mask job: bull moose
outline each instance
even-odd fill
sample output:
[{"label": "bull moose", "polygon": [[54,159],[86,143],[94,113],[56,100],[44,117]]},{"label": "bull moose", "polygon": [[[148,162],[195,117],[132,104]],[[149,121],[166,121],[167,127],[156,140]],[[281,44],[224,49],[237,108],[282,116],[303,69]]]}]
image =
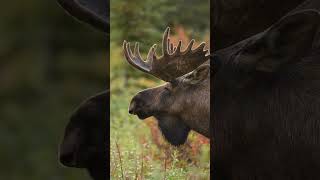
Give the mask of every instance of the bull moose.
[{"label": "bull moose", "polygon": [[[62,164],[69,167],[82,168],[86,168],[93,179],[98,180],[102,180],[107,179],[107,135],[107,124],[109,116],[109,89],[90,98],[81,104],[72,115],[69,122],[66,126],[63,139],[59,149],[59,159]],[[109,0],[57,0],[60,5],[71,15],[79,20],[104,33],[108,39],[110,28],[109,20]]]},{"label": "bull moose", "polygon": [[319,99],[320,87],[320,58],[319,49],[314,46],[316,41],[320,23],[320,16],[318,11],[312,10],[304,10],[290,13],[264,31],[224,49],[212,53],[213,73],[213,92],[212,97],[213,101],[212,136],[214,140],[213,151],[213,174],[215,179],[232,180],[241,180],[254,179],[261,180],[274,179],[279,180],[318,179],[320,166],[320,126],[319,122],[320,116],[320,103]]},{"label": "bull moose", "polygon": [[166,82],[165,84],[154,88],[143,90],[133,97],[129,107],[129,113],[137,115],[140,119],[144,119],[148,117],[153,116],[157,119],[160,130],[169,143],[176,145],[180,145],[185,142],[190,130],[193,130],[209,138],[210,106],[210,73],[209,54],[208,50],[204,50],[205,43],[201,43],[197,48],[192,49],[195,40],[191,40],[189,44],[183,52],[181,49],[182,44],[181,40],[176,47],[170,42],[169,33],[171,28],[167,28],[163,35],[162,46],[162,57],[156,57],[156,45],[152,46],[149,51],[146,62],[143,60],[139,51],[139,43],[135,44],[134,52],[131,51],[130,44],[124,40],[123,46],[125,58],[132,66],[144,72],[152,75]]}]

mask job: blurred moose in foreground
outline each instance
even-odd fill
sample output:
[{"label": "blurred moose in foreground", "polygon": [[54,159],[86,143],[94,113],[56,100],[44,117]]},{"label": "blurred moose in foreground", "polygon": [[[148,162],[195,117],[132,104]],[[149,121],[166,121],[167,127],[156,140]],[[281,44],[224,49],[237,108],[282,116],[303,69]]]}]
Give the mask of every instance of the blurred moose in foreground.
[{"label": "blurred moose in foreground", "polygon": [[184,51],[181,51],[182,41],[176,47],[170,42],[169,35],[170,30],[168,27],[163,35],[162,48],[163,55],[159,59],[156,55],[156,45],[152,46],[147,56],[146,62],[142,58],[139,51],[139,44],[135,43],[134,53],[132,53],[129,42],[124,41],[123,45],[125,58],[132,66],[144,72],[152,75],[167,82],[165,84],[154,88],[143,90],[133,97],[129,109],[129,113],[137,115],[140,119],[144,119],[153,115],[158,121],[158,125],[162,133],[169,143],[176,145],[181,145],[186,141],[189,131],[193,130],[209,138],[210,106],[210,74],[209,55],[208,50],[204,50],[205,43],[201,43],[197,48],[193,49],[194,40],[191,41]]},{"label": "blurred moose in foreground", "polygon": [[[214,40],[214,50],[222,50],[215,53],[213,62],[217,64],[214,68],[214,94],[212,94],[213,115],[211,123],[212,135],[215,144],[211,149],[212,174],[214,179],[281,179],[285,180],[306,179],[319,179],[319,127],[318,122],[319,116],[319,81],[320,77],[319,60],[320,36],[319,18],[317,14],[320,10],[320,0],[284,0],[280,3],[276,0],[212,0],[211,36]],[[279,19],[286,16],[287,20],[291,19],[289,24],[283,19],[278,23]],[[315,10],[315,12],[298,14],[305,10]],[[248,39],[240,43],[236,43],[247,38]],[[271,72],[266,72],[267,69],[271,70],[275,67]],[[269,31],[264,33],[256,34],[263,31]],[[268,29],[273,24],[272,30]],[[282,28],[276,30],[282,24]],[[286,49],[290,53],[284,53]]]},{"label": "blurred moose in foreground", "polygon": [[[59,150],[59,159],[62,164],[69,167],[86,168],[91,176],[95,180],[103,180],[107,179],[107,144],[106,146],[107,138],[107,118],[109,118],[109,89],[104,92],[96,95],[83,102],[72,115],[68,124],[65,130],[64,137]],[[68,13],[82,22],[84,22],[97,29],[103,32],[108,39],[109,31],[109,0],[58,0],[58,2]]]},{"label": "blurred moose in foreground", "polygon": [[319,47],[315,46],[317,42],[317,36],[320,26],[320,15],[318,11],[312,10],[304,10],[291,13],[283,18],[264,31],[229,47],[215,52],[212,59],[213,63],[214,80],[212,133],[214,138],[213,159],[214,178],[227,180],[244,179],[257,179],[261,180],[270,179],[294,180],[303,179],[318,179],[320,164],[320,128],[319,124],[320,114],[320,104],[319,100],[320,84]]}]

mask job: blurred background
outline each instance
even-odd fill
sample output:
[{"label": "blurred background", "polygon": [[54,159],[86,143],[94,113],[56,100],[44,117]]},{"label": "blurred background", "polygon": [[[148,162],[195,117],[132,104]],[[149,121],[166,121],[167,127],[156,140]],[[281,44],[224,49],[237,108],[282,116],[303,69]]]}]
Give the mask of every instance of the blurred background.
[{"label": "blurred background", "polygon": [[36,0],[22,1],[13,0],[2,2],[2,7],[0,13],[0,121],[0,179],[11,180],[75,180],[90,179],[84,170],[65,168],[60,165],[57,157],[59,144],[64,132],[65,126],[69,120],[69,116],[83,100],[107,87],[107,62],[109,43],[101,33],[95,31],[87,26],[76,21],[59,7],[55,0],[46,1]]},{"label": "blurred background", "polygon": [[157,127],[157,122],[152,118],[142,121],[128,113],[128,107],[131,99],[138,91],[148,88],[156,86],[163,83],[161,81],[130,67],[123,57],[122,46],[123,41],[128,40],[133,47],[134,42],[140,42],[140,51],[144,57],[153,44],[158,44],[157,54],[161,56],[161,47],[162,35],[167,26],[171,27],[171,39],[176,45],[181,38],[184,48],[193,37],[199,45],[203,40],[209,45],[205,48],[209,49],[210,29],[210,9],[209,0],[161,0],[157,1],[151,0],[111,0],[111,14],[110,71],[111,88],[110,123],[110,178],[115,179],[192,179],[198,180],[203,179],[209,179],[210,173],[210,143],[208,139],[195,133],[191,133],[186,144],[178,148],[169,145],[163,138]]}]

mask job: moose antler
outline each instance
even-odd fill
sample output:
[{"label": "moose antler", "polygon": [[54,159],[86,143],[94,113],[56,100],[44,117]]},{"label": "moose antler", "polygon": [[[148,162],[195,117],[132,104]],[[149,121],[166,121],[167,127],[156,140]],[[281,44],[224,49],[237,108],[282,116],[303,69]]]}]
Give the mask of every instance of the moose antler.
[{"label": "moose antler", "polygon": [[171,43],[169,38],[170,28],[168,27],[164,33],[163,37],[162,46],[162,51],[163,55],[159,58],[157,58],[155,50],[156,50],[156,43],[150,49],[145,62],[140,55],[139,48],[139,44],[137,43],[135,44],[134,53],[132,53],[129,42],[124,41],[123,45],[124,53],[125,57],[129,64],[138,69],[144,72],[152,75],[167,82],[172,80],[185,74],[190,72],[209,59],[210,55],[209,56],[208,50],[204,50],[205,44],[204,42],[200,44],[197,48],[193,50],[192,47],[195,41],[192,39],[185,50],[181,52],[181,46],[182,44],[181,39],[176,47]]}]

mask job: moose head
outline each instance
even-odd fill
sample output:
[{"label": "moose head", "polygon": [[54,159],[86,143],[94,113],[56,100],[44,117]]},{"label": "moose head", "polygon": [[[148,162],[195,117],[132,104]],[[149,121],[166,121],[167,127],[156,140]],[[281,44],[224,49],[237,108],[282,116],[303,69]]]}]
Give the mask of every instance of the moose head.
[{"label": "moose head", "polygon": [[197,48],[192,49],[195,40],[191,40],[189,44],[183,52],[181,49],[182,44],[181,40],[176,47],[170,42],[169,34],[170,30],[168,27],[163,35],[162,48],[162,55],[159,59],[156,54],[156,44],[150,48],[146,61],[143,60],[139,51],[139,43],[135,44],[134,52],[132,53],[129,42],[124,41],[123,45],[125,58],[133,67],[158,78],[166,82],[166,83],[160,86],[144,90],[138,93],[133,97],[129,107],[129,113],[137,115],[140,119],[144,119],[148,117],[153,116],[157,119],[160,130],[169,143],[176,145],[180,145],[185,142],[190,130],[193,130],[205,136],[209,137],[209,123],[210,119],[209,115],[210,103],[210,74],[209,55],[208,50],[204,50],[205,43],[201,43]]},{"label": "moose head", "polygon": [[96,180],[100,180],[106,179],[107,175],[106,171],[107,165],[107,150],[106,146],[107,122],[107,113],[109,106],[109,91],[103,92],[90,98],[82,103],[72,115],[69,122],[66,127],[62,143],[61,143],[59,155],[60,162],[64,165],[68,167],[85,168],[89,171],[90,175]]}]

